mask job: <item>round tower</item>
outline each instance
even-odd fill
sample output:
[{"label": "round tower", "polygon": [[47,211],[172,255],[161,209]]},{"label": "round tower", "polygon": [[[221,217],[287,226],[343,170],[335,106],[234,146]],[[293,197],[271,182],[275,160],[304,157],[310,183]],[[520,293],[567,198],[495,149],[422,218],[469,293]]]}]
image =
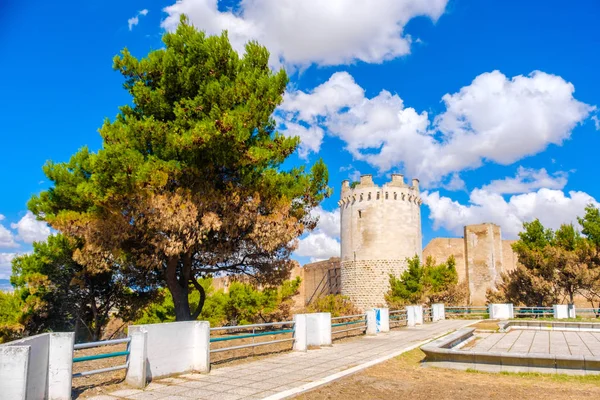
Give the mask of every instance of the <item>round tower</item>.
[{"label": "round tower", "polygon": [[384,295],[389,289],[389,273],[398,276],[407,268],[406,259],[416,256],[422,257],[422,240],[420,210],[421,201],[417,179],[412,179],[412,186],[405,185],[403,176],[399,174],[392,174],[392,180],[380,187],[374,184],[371,175],[362,175],[357,186],[351,189],[347,180],[342,182],[341,200],[339,201],[341,222],[341,272],[342,294],[348,296],[356,306],[364,310],[370,308],[385,305]]}]

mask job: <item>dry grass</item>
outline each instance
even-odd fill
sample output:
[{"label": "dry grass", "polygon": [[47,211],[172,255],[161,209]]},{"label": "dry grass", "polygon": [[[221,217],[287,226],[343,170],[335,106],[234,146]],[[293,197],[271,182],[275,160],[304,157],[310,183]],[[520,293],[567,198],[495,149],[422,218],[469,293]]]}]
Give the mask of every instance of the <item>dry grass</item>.
[{"label": "dry grass", "polygon": [[421,361],[424,357],[424,353],[417,349],[396,358],[303,395],[297,398],[306,400],[341,399],[366,400],[371,399],[406,399],[417,400],[434,399],[439,400],[462,399],[472,400],[493,399],[527,399],[538,400],[542,397],[546,400],[600,398],[600,376],[581,376],[526,374],[508,374],[474,373],[462,371],[433,368],[422,368]]}]

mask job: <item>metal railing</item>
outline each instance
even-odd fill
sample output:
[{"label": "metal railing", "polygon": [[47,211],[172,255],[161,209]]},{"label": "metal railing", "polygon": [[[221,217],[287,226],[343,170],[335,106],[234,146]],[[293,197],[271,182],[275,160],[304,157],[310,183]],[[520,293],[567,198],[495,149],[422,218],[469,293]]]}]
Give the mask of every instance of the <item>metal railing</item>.
[{"label": "metal railing", "polygon": [[423,322],[432,322],[432,309],[428,307],[424,307],[423,310]]},{"label": "metal railing", "polygon": [[390,329],[402,326],[406,326],[408,322],[407,319],[407,315],[406,310],[402,309],[403,310],[390,310],[389,313],[389,319]]},{"label": "metal railing", "polygon": [[554,312],[552,307],[514,307],[514,317],[529,318],[552,317],[554,316]]},{"label": "metal railing", "polygon": [[85,371],[73,374],[73,377],[79,377],[102,373],[114,371],[122,369],[127,369],[129,365],[129,359],[128,357],[130,353],[129,346],[132,338],[128,337],[127,338],[92,342],[83,343],[74,345],[74,351],[91,348],[127,343],[127,347],[125,351],[121,351],[106,353],[77,357],[73,357],[73,363],[83,362],[109,358],[127,356],[126,364],[111,367]]},{"label": "metal railing", "polygon": [[[241,334],[233,335],[210,337],[210,343],[213,343],[252,338],[252,343],[226,347],[210,349],[210,353],[214,353],[247,348],[262,346],[294,341],[294,337],[282,339],[266,341],[256,342],[255,338],[275,335],[294,334],[295,321],[283,321],[283,322],[230,326],[210,328],[211,333],[218,331],[247,331]],[[265,329],[275,326],[289,326],[292,328],[286,329],[271,330]]]},{"label": "metal railing", "polygon": [[[366,331],[367,327],[366,314],[354,314],[356,315],[343,316],[335,317],[331,318],[332,324],[332,331],[332,335],[341,333],[345,333],[353,331]],[[343,328],[334,330],[333,328]]]},{"label": "metal railing", "polygon": [[580,317],[591,318],[600,318],[600,308],[576,308],[576,316]]},{"label": "metal railing", "polygon": [[489,308],[486,306],[454,306],[450,307],[445,307],[445,314],[446,318],[452,318],[477,317],[477,318],[489,315]]}]

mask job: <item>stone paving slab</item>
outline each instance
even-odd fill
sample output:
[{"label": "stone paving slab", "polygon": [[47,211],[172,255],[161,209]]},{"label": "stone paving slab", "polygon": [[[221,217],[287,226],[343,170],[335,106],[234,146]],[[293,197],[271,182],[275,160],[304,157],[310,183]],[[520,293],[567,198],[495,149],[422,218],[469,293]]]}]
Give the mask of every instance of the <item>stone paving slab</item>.
[{"label": "stone paving slab", "polygon": [[213,369],[209,374],[187,374],[172,378],[163,379],[150,383],[145,390],[129,389],[117,391],[100,397],[92,397],[91,400],[114,400],[121,399],[144,400],[150,399],[171,400],[212,399],[226,400],[249,399],[264,399],[270,396],[280,396],[283,392],[301,390],[303,386],[324,383],[333,376],[350,372],[364,364],[369,365],[397,352],[448,332],[470,325],[476,321],[454,320],[446,320],[415,327],[397,329],[385,334],[363,337],[331,346],[304,352],[291,352],[251,362]]},{"label": "stone paving slab", "polygon": [[467,351],[476,352],[492,352],[518,354],[545,354],[560,355],[583,356],[600,356],[600,334],[595,332],[559,331],[539,331],[514,329],[506,333],[493,333],[482,337],[472,346],[467,349]]}]

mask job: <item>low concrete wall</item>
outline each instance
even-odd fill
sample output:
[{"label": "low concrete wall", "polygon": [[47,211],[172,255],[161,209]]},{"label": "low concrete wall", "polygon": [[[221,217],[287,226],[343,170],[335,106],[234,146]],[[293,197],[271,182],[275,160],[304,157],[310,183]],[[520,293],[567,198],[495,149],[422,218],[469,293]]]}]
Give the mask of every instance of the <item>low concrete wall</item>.
[{"label": "low concrete wall", "polygon": [[74,333],[45,333],[0,345],[0,397],[10,399],[42,399],[65,400],[71,398],[72,365]]},{"label": "low concrete wall", "polygon": [[514,309],[513,304],[507,303],[509,304],[490,304],[489,307],[490,319],[506,320],[509,319],[514,318]]},{"label": "low concrete wall", "polygon": [[331,313],[311,313],[306,315],[306,338],[307,346],[328,346],[332,345],[332,338],[331,317]]},{"label": "low concrete wall", "polygon": [[0,346],[0,393],[7,399],[23,400],[27,399],[27,379],[29,360],[30,346]]},{"label": "low concrete wall", "polygon": [[542,354],[531,353],[527,354],[518,354],[503,352],[474,352],[457,350],[461,343],[468,341],[473,336],[474,328],[460,330],[421,347],[422,351],[426,354],[424,365],[438,367],[464,370],[469,369],[488,372],[522,372],[553,373],[587,375],[600,375],[600,357],[592,356],[577,356]]},{"label": "low concrete wall", "polygon": [[407,326],[414,326],[423,324],[423,307],[419,305],[414,305],[412,306],[406,306]]},{"label": "low concrete wall", "polygon": [[390,329],[389,324],[389,308],[374,308],[376,324],[376,333],[383,332],[389,332]]},{"label": "low concrete wall", "polygon": [[568,306],[566,305],[553,305],[553,317],[556,319],[564,319],[568,318]]},{"label": "low concrete wall", "polygon": [[441,320],[445,320],[445,307],[443,303],[439,303],[435,304],[432,304],[431,308],[432,316],[432,322],[435,322]]},{"label": "low concrete wall", "polygon": [[179,322],[129,326],[129,333],[140,332],[147,332],[147,381],[174,374],[194,371],[199,372],[209,372],[210,368],[210,327],[207,321],[189,321],[187,322]]},{"label": "low concrete wall", "polygon": [[585,331],[600,332],[600,322],[566,322],[544,321],[516,320],[512,320],[505,323],[501,326],[501,331],[507,332],[513,329],[526,330],[546,330],[569,331]]}]

